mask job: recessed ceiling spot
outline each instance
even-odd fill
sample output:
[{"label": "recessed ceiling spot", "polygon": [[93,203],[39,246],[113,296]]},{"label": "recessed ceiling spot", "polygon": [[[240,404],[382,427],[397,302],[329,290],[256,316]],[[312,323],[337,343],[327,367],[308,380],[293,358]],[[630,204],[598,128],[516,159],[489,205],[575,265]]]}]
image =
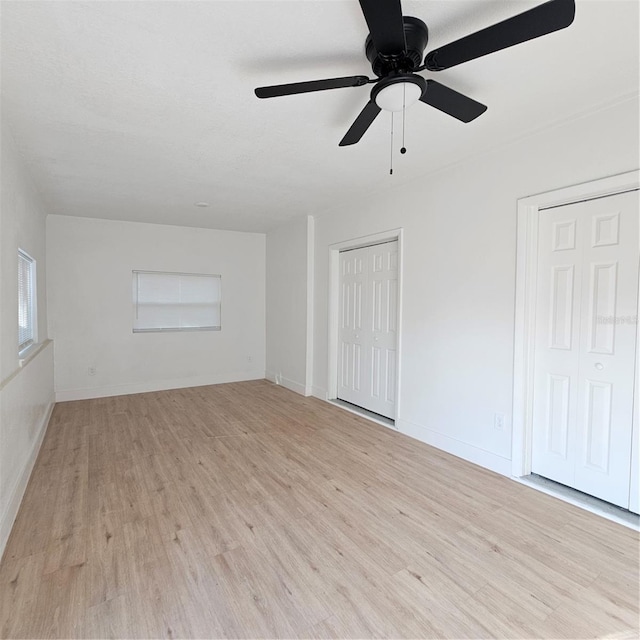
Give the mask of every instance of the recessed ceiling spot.
[{"label": "recessed ceiling spot", "polygon": [[210,206],[208,202],[201,201],[199,202],[194,203],[196,207],[205,208]]}]

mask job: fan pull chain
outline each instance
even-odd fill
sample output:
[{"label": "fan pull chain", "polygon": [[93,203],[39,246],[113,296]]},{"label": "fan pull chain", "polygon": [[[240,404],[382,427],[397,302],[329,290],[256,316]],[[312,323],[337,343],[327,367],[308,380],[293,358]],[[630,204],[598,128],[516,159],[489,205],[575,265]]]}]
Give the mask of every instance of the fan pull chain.
[{"label": "fan pull chain", "polygon": [[391,115],[391,128],[390,143],[391,141],[390,148],[390,175],[394,174],[393,173],[393,144],[394,126],[393,128],[394,122],[394,113],[392,110]]},{"label": "fan pull chain", "polygon": [[406,153],[405,140],[405,126],[406,104],[406,87],[403,83],[403,99],[402,122],[402,146],[400,150],[401,155]]}]

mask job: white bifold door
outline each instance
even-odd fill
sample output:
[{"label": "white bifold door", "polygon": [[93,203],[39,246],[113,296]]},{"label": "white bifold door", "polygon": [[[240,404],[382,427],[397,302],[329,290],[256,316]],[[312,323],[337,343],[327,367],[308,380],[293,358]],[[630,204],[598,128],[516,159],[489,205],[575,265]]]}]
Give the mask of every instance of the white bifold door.
[{"label": "white bifold door", "polygon": [[340,306],[339,311],[338,398],[390,418],[395,418],[397,329],[398,241],[381,244],[340,252]]},{"label": "white bifold door", "polygon": [[636,191],[540,211],[539,223],[533,419],[532,471],[538,474],[628,509],[630,492],[638,301],[639,231],[639,203]]}]

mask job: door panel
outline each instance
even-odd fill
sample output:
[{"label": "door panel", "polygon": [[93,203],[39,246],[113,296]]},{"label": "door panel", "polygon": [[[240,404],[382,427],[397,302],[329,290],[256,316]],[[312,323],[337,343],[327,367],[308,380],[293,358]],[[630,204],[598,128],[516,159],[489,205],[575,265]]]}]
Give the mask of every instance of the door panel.
[{"label": "door panel", "polygon": [[397,242],[391,242],[370,247],[370,266],[369,289],[372,295],[371,340],[371,352],[372,360],[375,364],[371,369],[371,397],[368,401],[367,409],[391,418],[395,418],[395,409],[393,396],[389,396],[388,388],[396,386],[395,365],[397,334],[395,327],[397,315],[397,297],[395,293],[397,285]]},{"label": "door panel", "polygon": [[638,242],[638,192],[632,192],[551,209],[540,212],[534,386],[532,471],[618,505],[628,507],[630,478],[635,366],[639,247]]},{"label": "door panel", "polygon": [[612,384],[590,380],[586,380],[586,391],[585,398],[586,404],[585,417],[585,429],[584,456],[583,465],[604,473],[609,474],[609,455],[611,436]]},{"label": "door panel", "polygon": [[547,404],[549,412],[547,418],[547,435],[546,450],[554,455],[558,455],[566,461],[568,449],[569,417],[569,398],[570,380],[569,376],[548,375],[548,391]]},{"label": "door panel", "polygon": [[366,303],[366,268],[367,256],[366,249],[360,249],[340,254],[341,282],[341,292],[340,315],[341,323],[339,332],[340,344],[340,353],[338,393],[338,397],[355,403],[364,388],[362,376],[367,367],[363,361],[365,354],[364,343],[365,337],[363,329],[363,307]]},{"label": "door panel", "polygon": [[582,491],[621,506],[629,507],[629,499],[635,368],[639,246],[639,210],[638,191],[583,203],[581,209],[583,220],[583,269],[581,335],[580,379],[581,389],[578,397],[577,454],[575,473],[575,486]]},{"label": "door panel", "polygon": [[588,320],[589,352],[594,353],[613,355],[614,323],[604,322],[598,319],[615,316],[617,295],[617,262],[606,264],[593,264],[591,271],[589,314]]},{"label": "door panel", "polygon": [[391,418],[395,418],[396,354],[397,328],[397,241],[340,253],[341,277],[340,325],[339,336],[340,341],[338,398]]},{"label": "door panel", "polygon": [[576,231],[579,222],[576,216],[560,208],[541,213],[539,227],[539,258],[534,385],[532,468],[534,472],[567,485],[573,484],[573,461],[567,461],[575,446],[577,408],[574,399],[576,392],[579,348],[575,337],[579,332],[579,314],[575,312],[581,285],[581,258]]},{"label": "door panel", "polygon": [[551,341],[549,345],[550,348],[571,350],[572,334],[573,303],[574,293],[573,285],[574,279],[574,265],[552,266],[552,282],[551,289],[552,293],[551,306],[551,312],[549,316]]}]

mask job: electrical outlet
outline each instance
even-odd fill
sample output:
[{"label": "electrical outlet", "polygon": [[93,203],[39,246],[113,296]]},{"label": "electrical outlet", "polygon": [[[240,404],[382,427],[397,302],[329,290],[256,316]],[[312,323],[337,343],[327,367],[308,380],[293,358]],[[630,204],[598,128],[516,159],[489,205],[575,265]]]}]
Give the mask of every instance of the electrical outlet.
[{"label": "electrical outlet", "polygon": [[96,367],[92,366],[88,367],[88,374],[89,376],[93,376],[96,375]]},{"label": "electrical outlet", "polygon": [[501,413],[495,413],[494,416],[494,427],[496,430],[503,431],[505,427],[505,414]]},{"label": "electrical outlet", "polygon": [[248,363],[252,363],[253,358],[252,357],[250,354],[248,357],[247,355],[247,361]]}]

